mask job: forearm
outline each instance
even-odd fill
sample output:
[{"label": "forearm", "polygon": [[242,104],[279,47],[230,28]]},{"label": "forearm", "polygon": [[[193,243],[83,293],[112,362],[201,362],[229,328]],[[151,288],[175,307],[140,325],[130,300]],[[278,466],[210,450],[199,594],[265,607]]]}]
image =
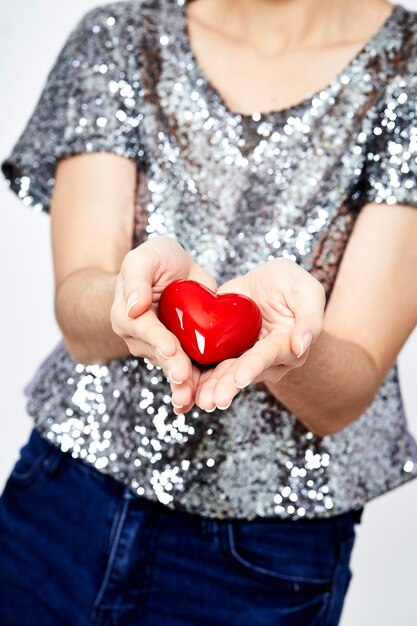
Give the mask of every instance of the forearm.
[{"label": "forearm", "polygon": [[112,359],[121,358],[129,355],[130,353],[125,341],[116,335],[111,327],[110,314],[113,301],[117,275],[106,272],[93,268],[88,268],[75,272],[66,278],[58,288],[55,299],[55,314],[65,342],[70,353],[80,362],[85,363],[106,362]]},{"label": "forearm", "polygon": [[353,342],[338,338],[324,331],[312,347],[306,362],[302,367],[291,370],[278,384],[267,383],[268,390],[314,433],[323,436],[340,430],[361,415],[371,402],[379,386],[378,374],[372,360],[362,348]]}]

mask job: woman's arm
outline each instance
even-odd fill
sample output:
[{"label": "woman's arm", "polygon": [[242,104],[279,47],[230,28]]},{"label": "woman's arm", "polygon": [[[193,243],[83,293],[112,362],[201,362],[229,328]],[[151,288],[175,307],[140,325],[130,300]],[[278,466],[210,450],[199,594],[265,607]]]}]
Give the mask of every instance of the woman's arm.
[{"label": "woman's arm", "polygon": [[92,363],[101,363],[114,359],[126,357],[131,354],[125,341],[116,335],[112,330],[110,318],[110,311],[113,304],[117,274],[113,273],[107,273],[97,268],[83,268],[70,275],[64,280],[56,291],[55,302],[56,317],[68,350],[77,361],[87,364]]},{"label": "woman's arm", "polygon": [[266,383],[269,390],[310,429],[318,435],[327,435],[339,430],[360,416],[372,400],[405,342],[417,323],[417,211],[414,207],[371,204],[362,208],[344,254],[333,290],[325,311],[324,331],[311,348],[305,364],[300,368],[291,370],[277,383]]},{"label": "woman's arm", "polygon": [[114,297],[116,281],[123,258],[132,247],[134,220],[134,199],[136,180],[136,167],[133,161],[108,153],[98,153],[86,155],[77,155],[62,160],[58,163],[51,207],[51,223],[55,281],[55,310],[57,321],[68,349],[78,361],[88,363],[124,357],[130,354],[126,342],[113,332],[110,319],[110,312]]},{"label": "woman's arm", "polygon": [[132,355],[147,358],[169,375],[174,396],[172,401],[185,406],[192,403],[197,372],[182,349],[177,338],[164,327],[157,317],[156,310],[159,297],[165,286],[176,279],[193,279],[215,290],[215,280],[192,260],[186,252],[174,239],[167,237],[156,237],[132,249],[136,182],[136,165],[131,160],[108,153],[71,156],[59,162],[51,207],[53,252],[56,290],[55,301],[56,317],[68,349],[75,359],[83,363],[97,363]]}]

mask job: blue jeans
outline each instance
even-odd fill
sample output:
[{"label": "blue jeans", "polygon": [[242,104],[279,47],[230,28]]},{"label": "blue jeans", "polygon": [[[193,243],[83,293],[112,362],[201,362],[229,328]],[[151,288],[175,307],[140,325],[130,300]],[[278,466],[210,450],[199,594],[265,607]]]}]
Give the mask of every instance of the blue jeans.
[{"label": "blue jeans", "polygon": [[169,509],[165,506],[134,495],[120,483],[54,447],[34,429],[12,471],[0,500],[0,625],[8,626],[335,626],[339,620],[350,577],[349,561],[360,511],[320,520],[289,521],[267,518],[250,521],[210,519]]}]

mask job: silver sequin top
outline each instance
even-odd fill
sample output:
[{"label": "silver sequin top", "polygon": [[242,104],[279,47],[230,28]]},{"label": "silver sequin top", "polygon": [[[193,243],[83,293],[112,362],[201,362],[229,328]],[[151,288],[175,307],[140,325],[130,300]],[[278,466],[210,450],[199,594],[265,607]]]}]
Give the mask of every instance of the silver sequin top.
[{"label": "silver sequin top", "polygon": [[[138,167],[135,244],[164,233],[174,237],[221,283],[279,255],[293,259],[322,282],[329,296],[358,211],[367,202],[417,204],[417,14],[397,6],[380,30],[328,86],[285,110],[241,115],[231,111],[203,72],[190,47],[184,0],[127,0],[102,5],[86,13],[70,34],[49,74],[36,108],[1,170],[15,193],[37,211],[48,211],[57,158],[74,153],[108,151],[133,159]],[[40,432],[64,451],[127,484],[137,494],[174,508],[217,518],[271,516],[291,518],[331,516],[357,507],[417,475],[417,448],[407,430],[396,365],[392,367],[370,407],[353,424],[333,436],[315,437],[259,383],[241,391],[228,410],[208,413],[198,409],[177,417],[171,409],[169,385],[161,370],[136,357],[89,365],[77,364],[61,341],[39,368],[26,390],[28,411]]]}]

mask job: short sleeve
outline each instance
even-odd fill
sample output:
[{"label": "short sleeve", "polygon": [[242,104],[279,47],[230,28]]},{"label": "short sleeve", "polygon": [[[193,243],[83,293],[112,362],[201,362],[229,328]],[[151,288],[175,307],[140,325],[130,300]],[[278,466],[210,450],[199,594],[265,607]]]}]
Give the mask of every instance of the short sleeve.
[{"label": "short sleeve", "polygon": [[406,79],[400,76],[396,77],[376,106],[375,113],[371,121],[365,161],[359,180],[351,197],[353,208],[360,209],[365,203],[372,203],[403,204],[417,206],[417,74],[413,74]]},{"label": "short sleeve", "polygon": [[70,33],[48,75],[35,109],[8,157],[1,164],[2,172],[12,189],[26,205],[32,206],[35,210],[49,212],[56,164],[59,158],[73,154],[107,151],[136,160],[141,153],[140,118],[136,109],[137,93],[132,84],[139,86],[140,81],[129,80],[129,61],[132,45],[126,42],[130,29],[124,29],[122,10],[125,3],[115,3],[99,6],[85,14]]}]

